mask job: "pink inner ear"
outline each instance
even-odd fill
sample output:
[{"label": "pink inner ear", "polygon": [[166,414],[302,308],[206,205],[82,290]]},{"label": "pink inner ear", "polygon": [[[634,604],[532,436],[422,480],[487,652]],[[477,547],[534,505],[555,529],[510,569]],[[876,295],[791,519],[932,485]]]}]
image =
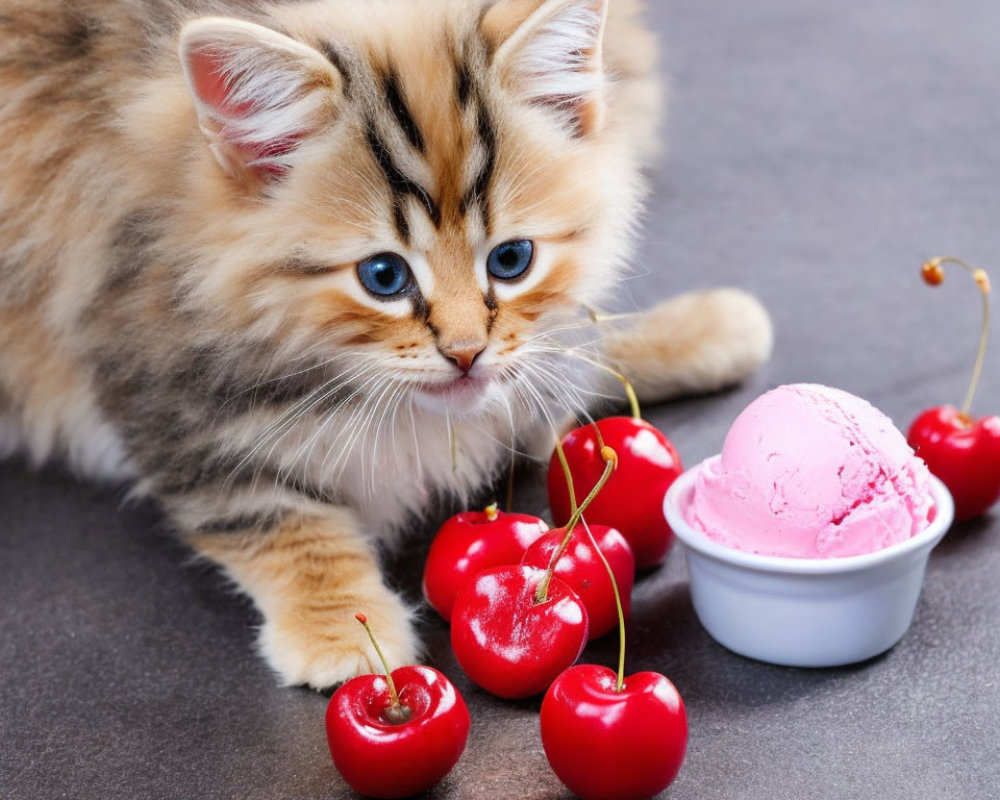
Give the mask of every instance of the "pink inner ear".
[{"label": "pink inner ear", "polygon": [[[268,142],[253,143],[239,149],[244,152],[251,163],[260,159],[268,159],[287,154],[298,147],[302,134],[296,134]],[[287,173],[287,167],[282,164],[266,160],[262,163],[252,164],[257,172],[270,177],[280,177]]]},{"label": "pink inner ear", "polygon": [[216,110],[223,116],[240,118],[248,115],[252,109],[252,102],[232,103],[228,95],[229,91],[224,72],[223,60],[210,51],[195,51],[190,54],[188,67],[195,92],[202,102]]},{"label": "pink inner ear", "polygon": [[255,104],[251,101],[233,102],[230,96],[232,78],[227,81],[223,58],[209,50],[191,51],[189,58],[188,67],[194,91],[200,101],[214,110],[221,124],[218,134],[221,141],[225,143],[240,156],[241,160],[260,176],[267,178],[281,177],[288,171],[286,166],[273,160],[294,150],[299,144],[304,132],[288,134],[276,139],[268,140],[263,137],[257,142],[243,134],[239,142],[235,142],[226,120],[245,120],[253,114]]},{"label": "pink inner ear", "polygon": [[[289,169],[282,157],[296,149],[309,131],[303,120],[298,130],[286,124],[276,130],[268,124],[268,115],[261,112],[280,107],[282,103],[289,102],[289,97],[234,100],[234,85],[240,85],[243,78],[253,78],[258,85],[264,77],[248,74],[235,74],[227,70],[232,56],[224,49],[205,44],[187,51],[187,70],[193,94],[208,113],[203,115],[203,127],[218,148],[216,156],[227,171],[245,169],[265,180],[280,177]],[[252,59],[248,59],[242,68],[252,70],[256,68]]]}]

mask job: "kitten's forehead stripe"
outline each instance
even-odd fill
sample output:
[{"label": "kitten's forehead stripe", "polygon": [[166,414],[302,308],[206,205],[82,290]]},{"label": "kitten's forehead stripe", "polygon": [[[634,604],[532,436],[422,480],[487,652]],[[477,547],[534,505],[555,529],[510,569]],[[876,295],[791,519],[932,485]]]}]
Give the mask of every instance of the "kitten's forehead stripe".
[{"label": "kitten's forehead stripe", "polygon": [[470,71],[468,65],[463,61],[456,63],[456,92],[460,107],[465,108],[468,104],[472,90],[472,81]]},{"label": "kitten's forehead stripe", "polygon": [[[485,55],[466,41],[462,46],[454,42],[443,46],[448,55],[430,85],[401,72],[386,53],[371,54],[363,66],[351,59],[351,52],[332,44],[323,44],[324,52],[339,70],[350,70],[349,82],[354,89],[354,100],[362,102],[365,137],[392,195],[387,216],[402,244],[424,250],[433,246],[434,235],[428,226],[424,235],[407,201],[412,196],[439,233],[445,223],[461,225],[474,240],[490,236],[494,225],[490,193],[498,160],[498,135],[491,110],[476,74]],[[425,98],[442,86],[450,88],[454,100],[441,99],[452,107],[429,110]]]},{"label": "kitten's forehead stripe", "polygon": [[425,150],[424,138],[407,105],[400,92],[398,77],[394,72],[390,72],[386,79],[384,88],[388,105],[399,126],[414,149],[421,153]]},{"label": "kitten's forehead stripe", "polygon": [[478,117],[477,130],[480,140],[486,151],[486,157],[481,171],[472,188],[473,193],[480,203],[484,226],[488,235],[491,230],[491,217],[489,199],[489,191],[496,165],[497,153],[496,133],[485,105],[480,101],[478,108]]},{"label": "kitten's forehead stripe", "polygon": [[[460,201],[460,212],[464,217],[473,206],[478,206],[481,213],[482,224],[487,236],[491,233],[492,225],[489,192],[496,166],[497,156],[497,138],[496,131],[483,99],[476,97],[476,133],[479,145],[482,149],[481,166],[475,178]],[[471,90],[474,90],[474,85],[470,84]]]},{"label": "kitten's forehead stripe", "polygon": [[400,194],[394,192],[392,201],[393,211],[393,221],[401,240],[407,245],[411,243],[410,226],[404,208],[402,197]]},{"label": "kitten's forehead stripe", "polygon": [[402,201],[407,195],[411,195],[421,204],[436,227],[440,227],[441,221],[440,210],[424,187],[403,174],[393,159],[386,145],[377,132],[373,120],[369,120],[367,126],[367,142],[393,193],[394,209],[394,220],[400,235],[407,244],[409,240],[409,227],[403,214]]}]

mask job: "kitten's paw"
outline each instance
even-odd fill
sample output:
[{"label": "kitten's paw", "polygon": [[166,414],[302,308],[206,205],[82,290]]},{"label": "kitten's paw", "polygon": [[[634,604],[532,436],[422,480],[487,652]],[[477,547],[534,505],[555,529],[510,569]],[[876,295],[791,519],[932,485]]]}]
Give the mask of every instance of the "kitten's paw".
[{"label": "kitten's paw", "polygon": [[661,303],[640,314],[631,325],[604,334],[602,343],[605,355],[627,375],[643,402],[656,402],[683,394],[715,391],[743,380],[768,359],[773,345],[773,331],[769,314],[755,297],[741,290],[724,288],[681,295]]},{"label": "kitten's paw", "polygon": [[410,623],[410,612],[399,599],[386,588],[368,595],[355,594],[350,597],[307,604],[265,620],[260,632],[258,644],[261,653],[284,685],[307,685],[316,689],[326,689],[361,674],[382,673],[383,669],[364,630],[355,618],[356,612],[365,614],[391,669],[415,663],[418,655],[418,642]]},{"label": "kitten's paw", "polygon": [[722,288],[694,295],[696,312],[706,326],[702,341],[695,345],[695,350],[705,362],[702,372],[704,390],[715,390],[745,379],[769,358],[773,347],[773,329],[769,314],[756,297],[744,291],[731,288]]}]

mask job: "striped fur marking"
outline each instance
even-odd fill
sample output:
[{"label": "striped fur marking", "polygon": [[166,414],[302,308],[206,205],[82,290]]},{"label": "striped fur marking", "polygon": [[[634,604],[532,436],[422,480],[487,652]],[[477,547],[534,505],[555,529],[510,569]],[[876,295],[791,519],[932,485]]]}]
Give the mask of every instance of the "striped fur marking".
[{"label": "striped fur marking", "polygon": [[499,312],[499,302],[496,296],[494,288],[491,286],[489,290],[484,296],[484,302],[489,312],[486,323],[486,330],[488,334],[491,332]]},{"label": "striped fur marking", "polygon": [[352,70],[348,67],[346,58],[343,55],[332,42],[324,41],[319,44],[319,50],[335,68],[340,74],[342,81],[342,90],[345,97],[351,97],[353,80],[352,75]]},{"label": "striped fur marking", "polygon": [[460,202],[460,212],[464,217],[473,206],[478,205],[482,215],[484,229],[488,236],[491,231],[491,210],[489,200],[489,191],[496,167],[497,155],[497,144],[495,128],[481,99],[477,106],[477,134],[484,151],[483,163],[475,179]]},{"label": "striped fur marking", "polygon": [[425,153],[425,145],[423,136],[400,92],[399,83],[396,73],[390,73],[386,79],[384,88],[389,107],[399,126],[414,149],[420,153]]},{"label": "striped fur marking", "polygon": [[185,456],[184,460],[176,459],[154,475],[157,480],[157,487],[161,495],[177,499],[189,494],[208,491],[222,495],[246,491],[252,493],[264,486],[274,486],[301,496],[313,502],[328,505],[338,505],[343,502],[339,493],[286,471],[248,461],[236,455],[219,456],[215,447],[207,446],[193,451]]},{"label": "striped fur marking", "polygon": [[287,519],[291,512],[283,509],[283,510],[271,512],[247,513],[211,519],[201,523],[196,528],[196,533],[213,534],[235,533],[249,531],[266,531],[275,529]]},{"label": "striped fur marking", "polygon": [[456,73],[456,92],[459,106],[464,109],[468,105],[473,89],[472,79],[470,71],[467,64],[463,62],[457,62],[455,67]]},{"label": "striped fur marking", "polygon": [[404,242],[409,243],[409,226],[405,218],[403,202],[408,195],[414,197],[423,207],[437,229],[441,225],[441,212],[428,193],[421,185],[404,175],[394,161],[388,149],[376,131],[373,120],[369,120],[367,127],[367,138],[369,146],[392,191],[394,206],[394,219],[399,233]]},{"label": "striped fur marking", "polygon": [[156,225],[162,212],[149,208],[142,208],[129,213],[120,219],[113,227],[110,248],[112,256],[112,266],[101,288],[101,294],[108,293],[117,294],[127,289],[137,279],[150,263],[151,257],[150,250],[156,243],[160,235]]}]

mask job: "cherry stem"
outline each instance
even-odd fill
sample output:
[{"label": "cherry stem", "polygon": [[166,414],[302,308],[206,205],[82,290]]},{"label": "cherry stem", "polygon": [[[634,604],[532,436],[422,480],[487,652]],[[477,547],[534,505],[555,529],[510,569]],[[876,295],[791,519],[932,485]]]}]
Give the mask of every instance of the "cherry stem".
[{"label": "cherry stem", "polygon": [[959,258],[951,257],[935,257],[925,263],[925,267],[938,268],[944,263],[954,264],[961,267],[971,274],[980,290],[983,307],[983,320],[979,348],[970,384],[961,411],[962,416],[968,418],[974,397],[984,366],[989,334],[990,314],[989,298],[990,288],[989,278],[985,270],[975,268]]},{"label": "cherry stem", "polygon": [[[637,396],[631,383],[626,376],[606,364],[584,355],[577,350],[560,344],[559,346],[565,353],[612,375],[623,385],[633,418],[641,419],[641,412]],[[596,323],[600,321],[590,309],[591,319]]]},{"label": "cherry stem", "polygon": [[364,614],[359,613],[354,616],[364,628],[383,666],[391,701],[390,706],[386,711],[386,717],[390,722],[399,723],[407,721],[412,714],[411,709],[401,703],[386,659],[370,627]]},{"label": "cherry stem", "polygon": [[497,520],[498,516],[498,504],[495,502],[486,507],[484,510],[486,517],[489,522],[493,522]]},{"label": "cherry stem", "polygon": [[557,455],[566,481],[570,505],[571,516],[576,512],[577,508],[573,479],[569,465],[563,448],[560,441],[557,438],[555,446]]},{"label": "cherry stem", "polygon": [[[624,686],[625,634],[625,625],[624,614],[619,589],[613,572],[607,560],[598,545],[585,519],[581,516],[580,520],[592,546],[600,559],[610,579],[615,599],[618,617],[620,641],[619,646],[619,661],[616,687],[616,691],[621,692]],[[556,451],[566,480],[571,508],[571,517],[577,509],[572,475],[561,442],[556,440]],[[569,541],[568,535],[554,554],[549,566],[554,569],[554,565],[565,549]],[[600,437],[600,431],[595,427]]]},{"label": "cherry stem", "polygon": [[613,571],[603,553],[600,549],[585,519],[581,518],[581,522],[594,550],[603,564],[611,582],[615,599],[618,618],[619,632],[619,658],[616,687],[617,692],[623,691],[624,685],[625,641],[625,618],[619,590]]},{"label": "cherry stem", "polygon": [[544,576],[536,589],[535,598],[535,603],[543,603],[548,601],[548,589],[558,560],[565,551],[572,537],[575,527],[579,522],[584,512],[604,487],[617,465],[617,455],[612,448],[605,446],[601,448],[601,455],[605,462],[605,468],[601,477],[581,504],[572,514],[566,527],[567,531],[558,548],[554,552]]},{"label": "cherry stem", "polygon": [[575,350],[567,348],[567,352],[577,358],[599,369],[608,373],[618,380],[623,386],[630,408],[631,415],[636,419],[641,419],[641,412],[637,396],[631,383],[625,375],[605,364],[582,354]]},{"label": "cherry stem", "polygon": [[599,450],[602,450],[605,446],[605,442],[601,431],[596,421],[592,421],[591,426],[594,432],[598,447]]}]

